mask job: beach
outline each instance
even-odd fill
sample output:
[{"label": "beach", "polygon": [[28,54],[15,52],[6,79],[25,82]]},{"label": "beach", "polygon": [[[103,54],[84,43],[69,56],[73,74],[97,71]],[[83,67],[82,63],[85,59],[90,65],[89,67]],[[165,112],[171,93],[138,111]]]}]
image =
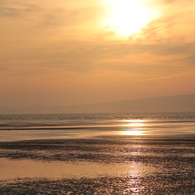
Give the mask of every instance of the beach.
[{"label": "beach", "polygon": [[70,195],[77,194],[164,194],[194,194],[195,190],[194,170],[195,154],[195,122],[194,113],[169,114],[164,114],[146,115],[118,115],[83,115],[37,116],[35,121],[35,115],[31,116],[2,116],[0,129],[1,133],[0,140],[0,194],[66,194]]}]

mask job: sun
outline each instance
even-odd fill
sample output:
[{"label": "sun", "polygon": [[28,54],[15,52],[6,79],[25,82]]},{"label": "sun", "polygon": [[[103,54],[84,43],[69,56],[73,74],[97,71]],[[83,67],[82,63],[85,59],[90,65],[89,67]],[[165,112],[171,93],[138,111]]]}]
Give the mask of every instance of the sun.
[{"label": "sun", "polygon": [[150,0],[108,0],[109,5],[109,10],[105,19],[105,23],[107,27],[109,30],[114,32],[119,35],[124,36],[128,36],[132,34],[137,33],[147,24],[152,20],[155,18],[157,18],[159,14],[156,9],[147,6]]}]

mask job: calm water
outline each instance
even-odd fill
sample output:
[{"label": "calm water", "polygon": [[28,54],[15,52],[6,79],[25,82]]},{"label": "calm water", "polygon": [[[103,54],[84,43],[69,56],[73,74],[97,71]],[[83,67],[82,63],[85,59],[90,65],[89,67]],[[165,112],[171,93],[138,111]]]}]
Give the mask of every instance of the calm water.
[{"label": "calm water", "polygon": [[195,112],[187,113],[155,113],[113,114],[60,114],[26,115],[0,115],[0,193],[3,194],[66,194],[70,195],[77,194],[165,194],[194,194],[195,190],[194,170],[195,158]]},{"label": "calm water", "polygon": [[51,139],[80,138],[101,136],[108,135],[124,135],[145,136],[145,137],[153,135],[164,136],[183,136],[188,136],[195,133],[194,129],[195,125],[195,112],[191,112],[187,113],[142,113],[126,114],[128,113],[120,114],[54,114],[13,115],[0,115],[0,141],[26,140],[37,139]]}]

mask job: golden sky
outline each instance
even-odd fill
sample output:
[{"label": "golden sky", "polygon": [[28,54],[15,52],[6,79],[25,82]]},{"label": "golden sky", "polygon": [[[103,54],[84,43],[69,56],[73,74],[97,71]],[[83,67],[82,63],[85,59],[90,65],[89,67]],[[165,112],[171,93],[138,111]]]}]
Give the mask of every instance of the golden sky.
[{"label": "golden sky", "polygon": [[83,1],[75,0],[35,0],[31,1],[23,0],[0,0],[0,106],[20,106],[38,104],[60,104],[65,105],[95,103],[142,98],[148,97],[165,96],[195,93],[195,0],[189,0],[87,0]]}]

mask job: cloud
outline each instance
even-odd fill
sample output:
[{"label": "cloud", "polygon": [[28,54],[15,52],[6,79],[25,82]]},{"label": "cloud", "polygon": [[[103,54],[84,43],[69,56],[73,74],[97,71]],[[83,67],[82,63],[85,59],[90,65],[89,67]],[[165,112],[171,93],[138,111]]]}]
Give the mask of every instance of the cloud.
[{"label": "cloud", "polygon": [[169,5],[181,4],[182,5],[187,4],[195,1],[193,0],[185,0],[187,1],[179,0],[158,0],[157,2],[163,4],[163,5],[167,5],[171,4]]},{"label": "cloud", "polygon": [[153,78],[147,79],[136,81],[134,81],[134,83],[143,82],[150,81],[161,80],[166,79],[170,79],[176,77],[182,77],[187,75],[185,74],[186,75],[183,74],[181,75],[173,75],[162,77]]},{"label": "cloud", "polygon": [[183,58],[182,61],[184,63],[191,66],[191,67],[195,67],[195,56],[193,55],[194,56],[190,56],[186,58]]},{"label": "cloud", "polygon": [[[5,62],[3,66],[12,66],[12,64],[22,67],[30,68],[31,67],[49,67],[58,68],[67,71],[87,72],[91,70],[107,68],[109,70],[117,70],[121,69],[127,71],[135,70],[135,66],[140,67],[146,66],[155,67],[169,66],[173,67],[177,66],[177,62],[180,61],[179,66],[183,63],[183,67],[187,63],[193,63],[186,61],[188,57],[193,55],[195,46],[195,41],[187,41],[183,38],[186,33],[178,32],[179,36],[174,29],[173,33],[169,33],[169,27],[171,23],[174,28],[181,23],[177,18],[179,15],[178,11],[174,9],[153,22],[143,29],[141,35],[136,40],[131,37],[127,40],[108,39],[111,34],[103,30],[92,30],[95,25],[96,18],[102,9],[95,4],[77,4],[77,1],[60,1],[54,4],[51,0],[47,3],[35,1],[31,4],[27,4],[22,0],[17,3],[13,1],[4,2],[3,6],[4,14],[11,17],[15,15],[20,16],[21,23],[9,20],[10,23],[9,30],[5,23],[4,37],[7,38],[8,47],[3,49],[3,54],[1,59]],[[166,7],[163,13],[165,13],[169,6],[172,7],[175,5],[162,1],[158,1]],[[174,4],[178,4],[177,7],[181,7],[181,1],[174,1]],[[28,20],[24,14],[29,14],[33,13]],[[186,7],[182,12],[187,11]],[[189,32],[194,30],[187,29]]]},{"label": "cloud", "polygon": [[0,11],[0,17],[14,17],[21,16],[25,14],[26,14],[39,10],[39,7],[31,4],[23,3],[5,3],[1,6]]},{"label": "cloud", "polygon": [[[46,68],[46,67],[51,68],[52,67],[64,71],[87,72],[96,69],[119,70],[138,72],[143,72],[144,69],[147,72],[144,67],[150,67],[149,69],[159,70],[163,71],[163,69],[168,70],[168,67],[179,67],[183,67],[187,65],[187,63],[192,63],[192,59],[188,59],[188,55],[193,54],[194,43],[180,45],[168,44],[147,44],[136,43],[132,44],[128,43],[117,43],[113,41],[92,42],[88,41],[66,41],[66,40],[59,43],[51,43],[38,47],[37,44],[28,46],[29,48],[16,50],[8,50],[6,59],[4,54],[4,63],[2,63],[1,67],[6,66],[11,67],[13,63],[15,66],[28,68],[32,67]],[[13,57],[10,58],[10,53]]]}]

